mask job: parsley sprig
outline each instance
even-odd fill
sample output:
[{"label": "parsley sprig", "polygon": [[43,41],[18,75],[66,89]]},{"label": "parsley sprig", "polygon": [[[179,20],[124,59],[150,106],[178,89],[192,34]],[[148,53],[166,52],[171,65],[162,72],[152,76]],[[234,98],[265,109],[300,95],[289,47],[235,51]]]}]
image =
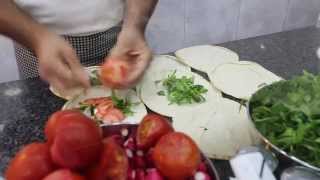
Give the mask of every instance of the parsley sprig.
[{"label": "parsley sprig", "polygon": [[[180,105],[187,104],[200,103],[205,101],[205,99],[203,95],[204,94],[208,91],[204,86],[194,84],[194,78],[192,77],[183,76],[179,78],[176,75],[176,71],[175,71],[171,74],[169,74],[167,78],[161,81],[163,86],[165,87],[165,91],[160,91],[156,93],[160,96],[166,96],[171,104],[176,104]],[[160,81],[156,81],[157,84]]]},{"label": "parsley sprig", "polygon": [[114,91],[112,91],[112,93],[111,98],[115,107],[119,109],[127,116],[131,116],[135,113],[132,111],[132,107],[140,103],[132,103],[128,97],[124,98],[126,99],[122,99],[118,97],[117,97]]},{"label": "parsley sprig", "polygon": [[102,85],[102,84],[99,78],[99,74],[98,70],[95,70],[91,72],[89,76],[90,80],[90,84],[93,86],[97,86]]}]

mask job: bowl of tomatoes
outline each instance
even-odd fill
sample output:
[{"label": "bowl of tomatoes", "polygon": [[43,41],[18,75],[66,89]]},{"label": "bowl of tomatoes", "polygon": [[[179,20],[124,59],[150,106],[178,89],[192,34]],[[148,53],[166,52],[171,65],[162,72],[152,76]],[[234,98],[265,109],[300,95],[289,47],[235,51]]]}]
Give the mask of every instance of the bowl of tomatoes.
[{"label": "bowl of tomatoes", "polygon": [[139,125],[129,124],[123,124],[111,126],[99,126],[89,118],[79,111],[75,110],[63,110],[57,112],[50,116],[45,127],[44,132],[46,138],[45,142],[35,142],[25,146],[13,157],[6,170],[5,175],[6,180],[119,180],[167,180],[220,180],[217,172],[211,161],[202,154],[194,141],[188,136],[180,132],[174,131],[168,119],[160,115],[152,113],[147,114]]}]

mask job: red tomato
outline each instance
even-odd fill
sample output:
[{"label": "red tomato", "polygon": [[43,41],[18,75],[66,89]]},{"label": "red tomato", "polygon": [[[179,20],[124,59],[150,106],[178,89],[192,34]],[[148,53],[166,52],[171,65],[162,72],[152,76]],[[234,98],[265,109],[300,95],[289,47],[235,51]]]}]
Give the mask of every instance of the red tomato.
[{"label": "red tomato", "polygon": [[80,118],[64,119],[64,121],[60,120],[59,121],[54,131],[54,140],[50,150],[52,158],[55,163],[61,167],[65,168],[74,169],[81,169],[89,166],[99,158],[102,150],[102,140],[100,128],[95,124],[95,122],[87,118],[82,114],[78,116],[73,116]]},{"label": "red tomato", "polygon": [[182,133],[177,132],[173,132],[163,136],[158,142],[155,147],[152,156],[155,165],[160,172],[165,176],[171,179],[177,180],[182,179],[189,177],[193,175],[197,169],[201,161],[200,154],[199,150],[196,144],[191,138],[186,135]]},{"label": "red tomato", "polygon": [[61,170],[57,170],[51,173],[42,180],[85,180],[85,178],[67,169],[59,169]]},{"label": "red tomato", "polygon": [[120,122],[125,119],[125,116],[122,111],[116,108],[109,108],[105,113],[105,114],[102,118],[103,122],[104,122],[108,124]]},{"label": "red tomato", "polygon": [[56,132],[57,127],[61,124],[65,124],[67,122],[71,120],[90,120],[90,119],[77,110],[61,110],[63,111],[58,111],[52,114],[49,118],[46,124],[45,129],[45,134],[49,144],[51,145],[53,142]]},{"label": "red tomato", "polygon": [[102,119],[103,119],[103,118],[107,113],[107,112],[110,108],[114,108],[114,105],[112,101],[107,101],[109,102],[104,102],[100,104],[96,107],[97,112],[96,113],[97,118]]},{"label": "red tomato", "polygon": [[104,144],[104,149],[99,163],[88,172],[88,179],[93,180],[104,180],[108,179],[115,180],[126,180],[128,171],[129,165],[128,159],[124,150],[114,139],[115,138],[110,137],[103,140]]},{"label": "red tomato", "polygon": [[102,65],[100,77],[101,78],[101,82],[106,86],[113,88],[122,88],[124,83],[126,83],[129,71],[129,64],[125,61],[113,58],[108,58],[104,64]]},{"label": "red tomato", "polygon": [[109,97],[98,97],[100,98],[95,98],[87,99],[83,102],[84,104],[96,106],[102,103],[109,102],[111,101],[112,103],[112,99]]},{"label": "red tomato", "polygon": [[155,145],[158,140],[164,135],[168,133],[173,131],[173,129],[167,118],[163,117],[163,116],[152,113],[150,113],[145,116],[142,121],[138,127],[136,139],[138,147],[142,149],[147,149]]},{"label": "red tomato", "polygon": [[54,166],[51,160],[48,145],[43,143],[33,143],[26,146],[18,152],[14,158],[11,161],[5,173],[5,178],[8,180],[40,180],[52,171],[54,170]]}]

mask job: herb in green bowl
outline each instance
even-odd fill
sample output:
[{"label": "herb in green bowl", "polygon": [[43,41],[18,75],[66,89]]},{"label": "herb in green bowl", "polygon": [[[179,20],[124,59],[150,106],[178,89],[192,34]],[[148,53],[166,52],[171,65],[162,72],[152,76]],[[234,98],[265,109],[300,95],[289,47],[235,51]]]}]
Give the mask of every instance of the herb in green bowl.
[{"label": "herb in green bowl", "polygon": [[205,97],[203,95],[208,91],[204,86],[195,84],[194,82],[194,78],[192,77],[183,76],[178,78],[176,75],[176,71],[171,74],[169,74],[167,78],[161,81],[156,81],[156,83],[161,83],[165,87],[165,91],[163,90],[156,92],[160,96],[166,96],[171,104],[176,104],[181,105],[186,104],[201,103],[205,101]]},{"label": "herb in green bowl", "polygon": [[252,118],[259,132],[269,140],[274,145],[288,153],[316,167],[320,168],[320,76],[318,76],[305,72],[302,76],[296,77],[291,80],[278,82],[260,89],[257,93],[255,93],[250,101],[250,110]]}]

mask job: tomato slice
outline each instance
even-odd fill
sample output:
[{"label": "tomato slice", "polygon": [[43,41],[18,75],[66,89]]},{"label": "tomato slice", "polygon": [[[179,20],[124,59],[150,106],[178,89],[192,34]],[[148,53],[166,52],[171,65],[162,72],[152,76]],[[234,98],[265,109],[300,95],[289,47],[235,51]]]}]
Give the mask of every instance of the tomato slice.
[{"label": "tomato slice", "polygon": [[83,102],[84,104],[89,105],[98,106],[100,104],[107,102],[112,102],[112,101],[111,97],[100,97],[98,98],[93,98],[87,99],[84,101]]},{"label": "tomato slice", "polygon": [[116,108],[112,107],[113,108],[109,108],[105,113],[102,119],[103,121],[104,122],[109,124],[111,123],[115,123],[120,122],[125,119],[125,116],[122,111]]},{"label": "tomato slice", "polygon": [[124,88],[127,82],[130,69],[130,66],[128,62],[124,60],[115,58],[113,56],[112,58],[108,57],[108,58],[102,66],[101,70],[101,74],[100,79],[103,84],[108,87],[115,88]]},{"label": "tomato slice", "polygon": [[114,105],[112,101],[106,101],[100,104],[96,107],[96,115],[98,119],[103,119],[103,117],[107,114],[109,109],[112,108],[114,108]]}]

